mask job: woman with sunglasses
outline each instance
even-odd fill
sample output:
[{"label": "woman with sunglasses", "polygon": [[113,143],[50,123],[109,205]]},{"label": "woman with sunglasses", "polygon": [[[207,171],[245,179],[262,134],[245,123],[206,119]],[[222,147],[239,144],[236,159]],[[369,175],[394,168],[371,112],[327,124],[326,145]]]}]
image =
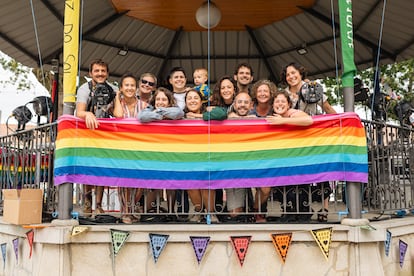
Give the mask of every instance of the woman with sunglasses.
[{"label": "woman with sunglasses", "polygon": [[152,95],[155,90],[157,86],[157,79],[155,75],[147,72],[148,73],[143,73],[140,77],[138,85],[137,95],[140,100],[148,104]]}]

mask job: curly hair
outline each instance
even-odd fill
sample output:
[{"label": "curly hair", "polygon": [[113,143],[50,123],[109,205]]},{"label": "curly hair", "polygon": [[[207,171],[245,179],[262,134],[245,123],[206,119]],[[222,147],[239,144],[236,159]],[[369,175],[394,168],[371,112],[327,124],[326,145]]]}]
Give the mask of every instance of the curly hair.
[{"label": "curly hair", "polygon": [[298,70],[301,75],[303,81],[306,77],[306,73],[307,74],[305,67],[300,64],[296,62],[292,62],[290,63],[284,67],[280,75],[281,83],[286,86],[288,85],[286,80],[287,72],[287,68],[291,66]]},{"label": "curly hair", "polygon": [[222,82],[225,80],[229,80],[233,85],[235,92],[233,97],[238,93],[238,89],[237,85],[235,81],[231,76],[227,75],[225,76],[223,76],[215,85],[210,99],[211,103],[212,106],[216,106],[225,107],[227,106],[224,101],[220,93],[221,87]]},{"label": "curly hair", "polygon": [[266,79],[261,79],[254,83],[251,89],[251,94],[253,101],[257,103],[257,89],[262,85],[266,85],[269,87],[271,100],[270,99],[270,104],[271,104],[275,94],[277,91],[278,90],[276,85],[271,81]]}]

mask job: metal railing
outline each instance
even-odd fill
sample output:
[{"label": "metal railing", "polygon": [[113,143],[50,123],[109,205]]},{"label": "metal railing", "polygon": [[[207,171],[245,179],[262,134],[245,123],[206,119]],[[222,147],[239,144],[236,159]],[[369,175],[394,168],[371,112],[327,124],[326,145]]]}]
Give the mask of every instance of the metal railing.
[{"label": "metal railing", "polygon": [[[390,215],[401,214],[401,211],[409,212],[413,209],[414,189],[414,133],[413,128],[404,127],[372,121],[362,120],[366,131],[369,169],[369,182],[361,185],[362,210],[370,218],[378,218],[382,215]],[[43,217],[51,219],[56,212],[58,203],[57,190],[53,183],[53,160],[57,130],[57,124],[53,123],[40,126],[33,129],[20,131],[0,138],[0,179],[1,189],[20,188],[40,188],[44,191],[43,206]],[[244,200],[246,208],[234,219],[231,212],[226,209],[226,193],[216,198],[215,214],[223,221],[253,222],[256,214],[266,215],[268,221],[308,221],[310,217],[317,218],[319,211],[327,207],[328,211],[322,215],[328,215],[328,222],[337,222],[349,213],[346,204],[346,182],[335,181],[321,184],[284,186],[273,187],[268,200],[257,209],[253,209],[253,202],[260,199],[260,193],[255,194],[258,188],[248,189]],[[187,217],[198,214],[184,193],[168,202],[166,190],[161,190],[156,192],[144,189],[142,199],[137,202],[131,201],[129,210],[134,210],[131,214],[142,216],[140,221],[171,221],[180,220],[185,221]],[[117,187],[105,187],[102,208],[109,214],[115,217],[120,217],[120,207]],[[83,193],[81,184],[75,184],[73,190],[74,216],[89,216],[83,213]],[[175,203],[174,209],[171,202]]]}]

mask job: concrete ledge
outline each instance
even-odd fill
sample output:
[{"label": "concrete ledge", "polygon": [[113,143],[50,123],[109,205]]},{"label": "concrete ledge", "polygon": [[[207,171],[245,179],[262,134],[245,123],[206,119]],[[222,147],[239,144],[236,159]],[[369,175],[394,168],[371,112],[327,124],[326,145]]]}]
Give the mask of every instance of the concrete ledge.
[{"label": "concrete ledge", "polygon": [[[181,224],[89,225],[87,232],[71,237],[72,225],[59,225],[45,224],[36,226],[35,230],[32,258],[28,258],[29,246],[27,242],[23,242],[29,229],[5,223],[0,220],[0,239],[8,245],[8,254],[3,275],[54,275],[61,276],[94,275],[111,276],[115,270],[117,275],[218,275],[274,275],[278,272],[288,275],[356,275],[411,275],[413,262],[407,253],[403,269],[399,267],[398,240],[393,238],[389,256],[385,256],[384,249],[385,233],[387,229],[395,236],[405,240],[410,248],[414,245],[414,217],[373,222],[371,230],[359,227],[339,224],[223,224],[209,225]],[[329,259],[325,258],[309,231],[333,226],[333,234],[330,246]],[[293,233],[286,263],[282,263],[271,239],[271,234]],[[230,241],[231,236],[247,236],[252,237],[245,264],[241,267],[237,259],[237,255]],[[149,244],[149,233],[169,234],[168,244],[159,259],[155,264]],[[115,261],[111,260],[111,244],[110,229],[128,231],[130,235]],[[211,240],[201,265],[197,263],[189,236],[208,236]],[[21,236],[18,263],[12,255],[12,240]]]},{"label": "concrete ledge", "polygon": [[[332,241],[361,243],[362,242],[376,242],[385,240],[385,233],[386,229],[393,229],[393,235],[401,235],[413,233],[414,217],[376,222],[369,223],[377,230],[369,230],[356,226],[352,226],[340,224],[215,224],[211,225],[201,224],[142,224],[126,225],[122,224],[102,225],[88,225],[88,231],[76,236],[71,236],[72,227],[77,223],[65,224],[43,224],[44,228],[36,228],[35,242],[50,244],[91,243],[106,243],[110,242],[110,237],[109,233],[110,229],[129,231],[130,233],[129,242],[148,242],[148,233],[169,234],[170,236],[169,242],[187,242],[190,236],[199,236],[206,235],[210,236],[212,241],[228,241],[229,236],[236,236],[251,235],[253,241],[270,241],[270,234],[293,232],[292,241],[314,241],[310,231],[324,228],[333,227],[333,232]],[[9,234],[24,236],[29,229],[0,222],[0,233]]]}]

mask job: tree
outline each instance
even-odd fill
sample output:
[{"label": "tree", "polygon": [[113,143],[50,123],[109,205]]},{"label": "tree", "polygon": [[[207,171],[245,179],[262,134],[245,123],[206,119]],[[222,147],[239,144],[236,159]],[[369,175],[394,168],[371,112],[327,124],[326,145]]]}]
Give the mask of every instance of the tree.
[{"label": "tree", "polygon": [[[414,107],[414,59],[407,60],[391,64],[383,65],[379,66],[380,74],[380,90],[386,97],[387,104],[386,107],[387,117],[396,119],[396,116],[393,111],[396,104],[401,101],[407,101]],[[327,87],[325,92],[328,97],[329,102],[332,104],[343,104],[343,98],[340,92],[342,87],[335,78],[326,78],[319,81]],[[356,76],[362,80],[363,87],[369,88],[370,93],[370,97],[373,93],[374,89],[374,82],[375,68],[370,68],[358,72]],[[369,106],[368,101],[361,103]]]}]

